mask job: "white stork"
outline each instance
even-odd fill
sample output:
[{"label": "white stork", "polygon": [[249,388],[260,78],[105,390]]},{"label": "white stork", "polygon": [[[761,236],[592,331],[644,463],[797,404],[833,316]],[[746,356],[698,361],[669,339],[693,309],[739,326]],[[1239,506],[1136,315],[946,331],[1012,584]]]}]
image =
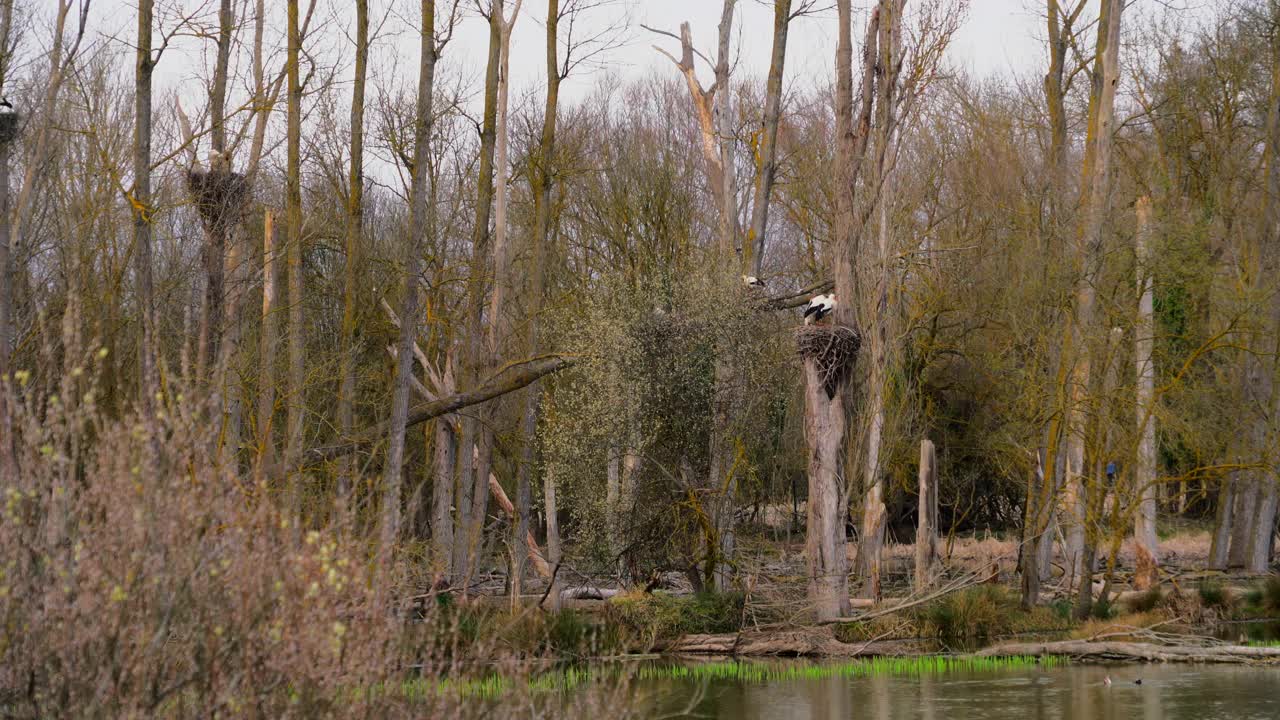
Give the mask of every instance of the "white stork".
[{"label": "white stork", "polygon": [[821,294],[813,297],[805,307],[804,312],[804,321],[805,325],[817,323],[830,316],[838,303],[834,294]]},{"label": "white stork", "polygon": [[15,114],[15,109],[9,100],[4,97],[0,97],[0,115]]}]

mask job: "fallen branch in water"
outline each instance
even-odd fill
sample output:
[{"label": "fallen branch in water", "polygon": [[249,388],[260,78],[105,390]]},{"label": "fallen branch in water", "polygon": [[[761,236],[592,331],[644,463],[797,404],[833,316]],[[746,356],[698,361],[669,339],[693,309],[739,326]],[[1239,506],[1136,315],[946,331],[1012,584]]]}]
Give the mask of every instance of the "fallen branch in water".
[{"label": "fallen branch in water", "polygon": [[1077,660],[1206,663],[1280,663],[1280,648],[1233,645],[1210,646],[1198,645],[1164,645],[1146,642],[1066,640],[1050,642],[1005,644],[982,650],[977,655],[998,657],[1017,656],[1066,656]]}]

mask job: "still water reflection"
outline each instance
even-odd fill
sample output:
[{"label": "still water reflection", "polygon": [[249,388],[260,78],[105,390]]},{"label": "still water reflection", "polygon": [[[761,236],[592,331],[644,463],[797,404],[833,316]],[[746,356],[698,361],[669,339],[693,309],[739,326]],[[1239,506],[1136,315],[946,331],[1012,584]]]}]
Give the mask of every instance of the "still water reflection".
[{"label": "still water reflection", "polygon": [[[973,674],[963,673],[915,677],[840,677],[755,683],[732,681],[643,681],[636,689],[652,701],[650,715],[757,720],[843,720],[858,719],[993,720],[1274,720],[1280,717],[1280,668],[1213,666],[1134,666],[1080,666]],[[1103,681],[1109,674],[1113,682],[1108,688]]]}]

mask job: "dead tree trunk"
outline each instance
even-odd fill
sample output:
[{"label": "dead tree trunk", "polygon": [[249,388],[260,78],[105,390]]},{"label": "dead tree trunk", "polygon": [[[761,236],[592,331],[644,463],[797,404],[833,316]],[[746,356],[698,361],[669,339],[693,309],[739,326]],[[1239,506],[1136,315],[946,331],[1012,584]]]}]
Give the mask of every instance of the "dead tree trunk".
[{"label": "dead tree trunk", "polygon": [[399,533],[405,432],[408,420],[410,384],[414,354],[413,350],[418,324],[420,255],[427,242],[428,214],[428,169],[432,119],[434,76],[438,51],[435,38],[435,0],[421,0],[420,62],[415,133],[414,165],[412,169],[409,243],[405,249],[400,335],[397,346],[397,364],[388,434],[388,447],[384,470],[381,515],[381,546],[388,553],[394,546]]},{"label": "dead tree trunk", "polygon": [[1067,535],[1067,564],[1077,574],[1089,571],[1084,563],[1085,499],[1084,493],[1088,392],[1091,358],[1089,346],[1094,323],[1095,283],[1102,255],[1103,231],[1110,200],[1111,164],[1114,129],[1114,100],[1119,77],[1119,42],[1123,3],[1116,0],[1103,0],[1099,21],[1088,116],[1088,129],[1082,176],[1082,206],[1084,210],[1077,234],[1075,259],[1078,276],[1075,293],[1075,318],[1069,322],[1069,351],[1074,360],[1070,378],[1070,401],[1068,407],[1064,527]]},{"label": "dead tree trunk", "polygon": [[848,505],[848,484],[839,469],[844,440],[846,417],[840,383],[834,385],[830,374],[834,369],[823,364],[819,355],[804,356],[805,432],[809,448],[806,551],[809,601],[819,620],[830,620],[848,615],[850,607],[845,529],[845,518]]},{"label": "dead tree trunk", "polygon": [[[299,25],[298,0],[288,0],[288,35],[287,156],[285,200],[287,244],[286,255],[288,298],[288,359],[286,417],[286,465],[293,476],[303,449],[303,416],[305,404],[305,374],[302,279],[301,125],[301,107],[303,92],[299,68],[302,38]],[[293,512],[301,514],[301,478],[296,476],[292,480]]]},{"label": "dead tree trunk", "polygon": [[777,136],[781,113],[782,90],[787,43],[791,14],[792,0],[775,0],[773,36],[770,67],[766,81],[765,102],[759,139],[752,141],[757,150],[756,181],[749,228],[743,243],[743,274],[761,277],[770,200],[777,169]]},{"label": "dead tree trunk", "polygon": [[[10,378],[12,343],[13,277],[11,254],[10,164],[13,143],[16,138],[20,118],[17,113],[11,113],[3,122],[6,126],[0,126],[0,378]],[[16,482],[18,471],[12,420],[13,400],[8,383],[0,379],[0,473],[0,477],[7,482]],[[14,0],[3,0],[0,4],[0,91],[5,87],[10,61],[10,40]]]},{"label": "dead tree trunk", "polygon": [[918,496],[919,507],[915,551],[915,582],[917,593],[932,582],[933,565],[937,557],[938,502],[936,449],[932,441],[926,439],[921,441]]},{"label": "dead tree trunk", "polygon": [[[562,74],[558,54],[558,26],[560,15],[560,0],[548,0],[545,39],[545,66],[547,82],[541,139],[530,173],[534,206],[534,230],[528,271],[529,281],[527,308],[527,353],[532,356],[540,352],[540,329],[545,279],[545,260],[551,236],[553,183],[555,178],[556,136],[558,117],[558,94]],[[517,477],[517,522],[515,530],[515,540],[530,534],[531,482],[536,459],[536,436],[539,399],[539,390],[531,386],[525,390],[522,424],[523,443]],[[513,571],[516,578],[522,580],[524,572],[523,556],[517,553],[517,561]],[[555,511],[553,506],[548,516],[548,526]],[[513,594],[518,590],[518,584],[513,582]],[[557,537],[557,556],[554,562],[559,562]]]},{"label": "dead tree trunk", "polygon": [[[150,417],[156,387],[154,345],[155,317],[152,263],[151,149],[152,145],[152,77],[155,65],[152,52],[153,0],[138,0],[138,41],[135,64],[135,113],[133,171],[133,189],[130,203],[133,213],[135,267],[139,308],[139,395],[144,414]],[[7,19],[4,28],[0,30],[0,40],[7,48]],[[7,168],[0,171],[5,177],[1,178],[7,195]],[[4,213],[8,208],[0,208],[0,213]]]},{"label": "dead tree trunk", "polygon": [[[363,149],[365,90],[369,44],[368,0],[356,0],[355,75],[353,84],[350,123],[350,159],[345,236],[344,291],[339,364],[340,386],[337,412],[339,432],[344,437],[349,437],[354,430],[353,408],[355,391],[355,341],[357,306],[356,299],[363,226]],[[338,495],[344,498],[351,492],[354,466],[351,457],[342,460],[338,469]]]},{"label": "dead tree trunk", "polygon": [[1136,409],[1139,440],[1134,482],[1140,498],[1138,511],[1135,515],[1134,535],[1139,568],[1145,571],[1135,582],[1136,589],[1147,589],[1158,584],[1158,539],[1156,531],[1157,487],[1154,380],[1155,371],[1152,353],[1154,334],[1153,289],[1150,258],[1151,227],[1150,222],[1151,205],[1148,197],[1141,197],[1136,206],[1138,228],[1136,238],[1137,269],[1139,281],[1139,303],[1135,342],[1137,385]]},{"label": "dead tree trunk", "polygon": [[[486,278],[491,249],[490,221],[494,196],[495,157],[499,68],[501,57],[501,26],[505,9],[504,0],[494,0],[490,7],[489,55],[486,71],[474,224],[472,230],[472,251],[471,266],[467,283],[469,364],[470,377],[477,381],[482,368],[490,365],[485,355],[484,311],[487,286]],[[493,444],[491,424],[466,417],[463,422],[463,476],[460,481],[468,488],[469,506],[464,517],[460,504],[459,527],[461,531],[454,562],[454,572],[465,586],[478,561],[488,503],[487,480]],[[470,462],[472,442],[479,450],[479,463]]]},{"label": "dead tree trunk", "polygon": [[279,341],[277,295],[276,250],[274,212],[268,208],[264,216],[262,289],[262,309],[259,352],[259,367],[256,427],[257,460],[255,466],[255,480],[260,487],[267,482],[272,472],[275,452],[273,433],[276,388],[275,373],[276,358]]}]

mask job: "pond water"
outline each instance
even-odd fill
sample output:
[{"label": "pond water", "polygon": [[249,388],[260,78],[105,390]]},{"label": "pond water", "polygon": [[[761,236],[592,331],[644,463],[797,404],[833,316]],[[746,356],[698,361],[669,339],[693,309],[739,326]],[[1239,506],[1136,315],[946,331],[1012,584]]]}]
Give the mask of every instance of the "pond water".
[{"label": "pond water", "polygon": [[[795,663],[780,666],[795,672],[769,673],[769,678],[638,678],[632,689],[645,717],[687,717],[765,720],[935,719],[940,720],[1274,720],[1280,717],[1280,668],[1224,666],[1154,665],[1032,667],[978,672],[962,671],[901,676],[890,674],[864,676],[822,672],[823,665]],[[1103,684],[1109,674],[1112,685]]]}]

